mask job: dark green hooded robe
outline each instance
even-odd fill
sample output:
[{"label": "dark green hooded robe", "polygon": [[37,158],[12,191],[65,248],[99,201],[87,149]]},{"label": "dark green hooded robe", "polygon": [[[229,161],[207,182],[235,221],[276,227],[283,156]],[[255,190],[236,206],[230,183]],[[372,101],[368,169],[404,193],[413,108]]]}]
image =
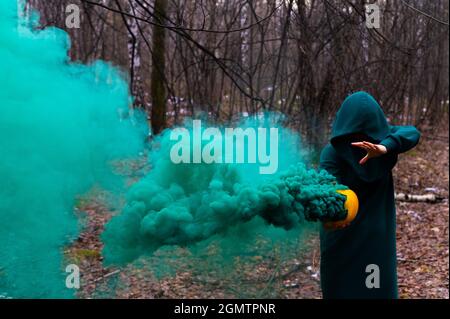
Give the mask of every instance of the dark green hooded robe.
[{"label": "dark green hooded robe", "polygon": [[[324,298],[397,298],[396,247],[396,221],[393,180],[391,171],[397,160],[397,155],[410,149],[418,143],[420,134],[414,126],[389,126],[380,106],[372,96],[365,92],[357,92],[347,97],[342,104],[336,116],[330,142],[321,153],[320,166],[336,177],[340,183],[347,186],[357,194],[359,201],[359,211],[354,221],[344,229],[334,230],[321,229],[321,285]],[[388,150],[387,154],[369,160],[362,166],[359,161],[367,153],[363,150],[353,146],[349,143],[363,140],[384,145]]]}]

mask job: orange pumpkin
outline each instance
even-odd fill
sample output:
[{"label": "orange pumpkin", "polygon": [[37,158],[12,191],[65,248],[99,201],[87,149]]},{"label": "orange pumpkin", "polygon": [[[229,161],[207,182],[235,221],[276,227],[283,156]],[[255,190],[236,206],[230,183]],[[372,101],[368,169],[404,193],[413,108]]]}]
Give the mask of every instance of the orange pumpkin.
[{"label": "orange pumpkin", "polygon": [[330,229],[336,229],[343,228],[349,225],[354,219],[358,213],[359,205],[358,199],[355,193],[352,190],[349,189],[345,190],[337,190],[337,192],[346,196],[346,200],[343,207],[347,210],[347,215],[344,220],[334,221],[329,221],[324,223],[325,228]]}]

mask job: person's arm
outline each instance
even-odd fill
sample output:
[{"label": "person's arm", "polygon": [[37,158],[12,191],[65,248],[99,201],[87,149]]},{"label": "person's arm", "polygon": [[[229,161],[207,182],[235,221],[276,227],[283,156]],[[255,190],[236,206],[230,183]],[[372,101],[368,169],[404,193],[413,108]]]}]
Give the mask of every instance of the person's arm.
[{"label": "person's arm", "polygon": [[327,172],[335,177],[336,177],[337,181],[341,183],[341,171],[339,167],[338,160],[336,152],[332,146],[330,145],[326,145],[328,146],[325,146],[321,153],[320,157],[320,161],[319,168],[326,170]]},{"label": "person's arm", "polygon": [[[342,171],[339,158],[334,148],[329,144],[322,150],[320,157],[320,163],[319,168],[325,170],[336,178],[337,182],[341,184],[343,183],[342,178]],[[337,223],[331,221],[324,221],[323,224],[324,230],[335,230],[344,228],[349,224],[341,222]]]},{"label": "person's arm", "polygon": [[413,126],[391,126],[391,132],[384,140],[379,143],[384,146],[385,146],[388,152],[402,153],[407,151],[411,149],[417,145],[419,141],[420,137],[420,132]]},{"label": "person's arm", "polygon": [[353,146],[361,148],[367,151],[366,156],[361,159],[359,163],[362,165],[366,163],[369,159],[373,158],[378,157],[387,153],[395,153],[397,154],[405,152],[411,149],[416,146],[420,138],[420,132],[413,126],[391,126],[391,133],[383,140],[378,144],[374,144],[366,141],[360,142],[356,142],[352,143]]}]

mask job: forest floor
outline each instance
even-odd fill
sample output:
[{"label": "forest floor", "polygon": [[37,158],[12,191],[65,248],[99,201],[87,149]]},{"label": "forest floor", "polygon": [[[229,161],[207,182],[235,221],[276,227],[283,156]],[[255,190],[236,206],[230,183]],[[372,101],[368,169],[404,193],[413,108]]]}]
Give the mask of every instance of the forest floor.
[{"label": "forest floor", "polygon": [[[103,267],[101,253],[102,245],[100,237],[105,224],[116,212],[104,203],[108,201],[101,192],[78,204],[78,208],[84,221],[84,228],[76,241],[66,251],[67,258],[77,263],[81,270],[81,286],[77,297],[86,298],[255,298],[321,298],[319,268],[320,257],[317,232],[311,233],[302,243],[303,249],[299,250],[294,257],[282,260],[275,255],[253,256],[251,262],[236,260],[232,271],[220,272],[220,264],[214,265],[206,272],[196,269],[199,262],[183,257],[178,258],[176,262],[185,264],[170,276],[157,277],[152,270],[158,257],[152,258],[145,267],[132,264],[122,268]],[[394,171],[396,192],[418,195],[427,194],[434,194],[443,199],[435,203],[420,203],[397,201],[397,241],[398,277],[400,298],[449,298],[449,143],[447,130],[441,134],[424,135],[418,147],[400,156],[399,162]]]}]

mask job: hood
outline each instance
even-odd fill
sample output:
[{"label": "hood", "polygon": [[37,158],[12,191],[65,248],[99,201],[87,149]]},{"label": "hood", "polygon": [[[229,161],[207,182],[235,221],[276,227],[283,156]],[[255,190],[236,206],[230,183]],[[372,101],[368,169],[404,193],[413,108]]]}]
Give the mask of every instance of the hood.
[{"label": "hood", "polygon": [[361,141],[367,141],[378,144],[390,134],[390,128],[383,111],[377,101],[368,93],[361,91],[352,94],[345,99],[337,113],[335,121],[333,125],[331,138],[330,142],[337,152],[340,157],[348,164],[357,176],[364,181],[369,182],[374,181],[385,176],[390,173],[396,162],[397,157],[392,154],[387,154],[376,158],[372,158],[363,165],[359,164],[360,159],[365,156],[366,152],[361,149],[351,145],[352,142]]}]

